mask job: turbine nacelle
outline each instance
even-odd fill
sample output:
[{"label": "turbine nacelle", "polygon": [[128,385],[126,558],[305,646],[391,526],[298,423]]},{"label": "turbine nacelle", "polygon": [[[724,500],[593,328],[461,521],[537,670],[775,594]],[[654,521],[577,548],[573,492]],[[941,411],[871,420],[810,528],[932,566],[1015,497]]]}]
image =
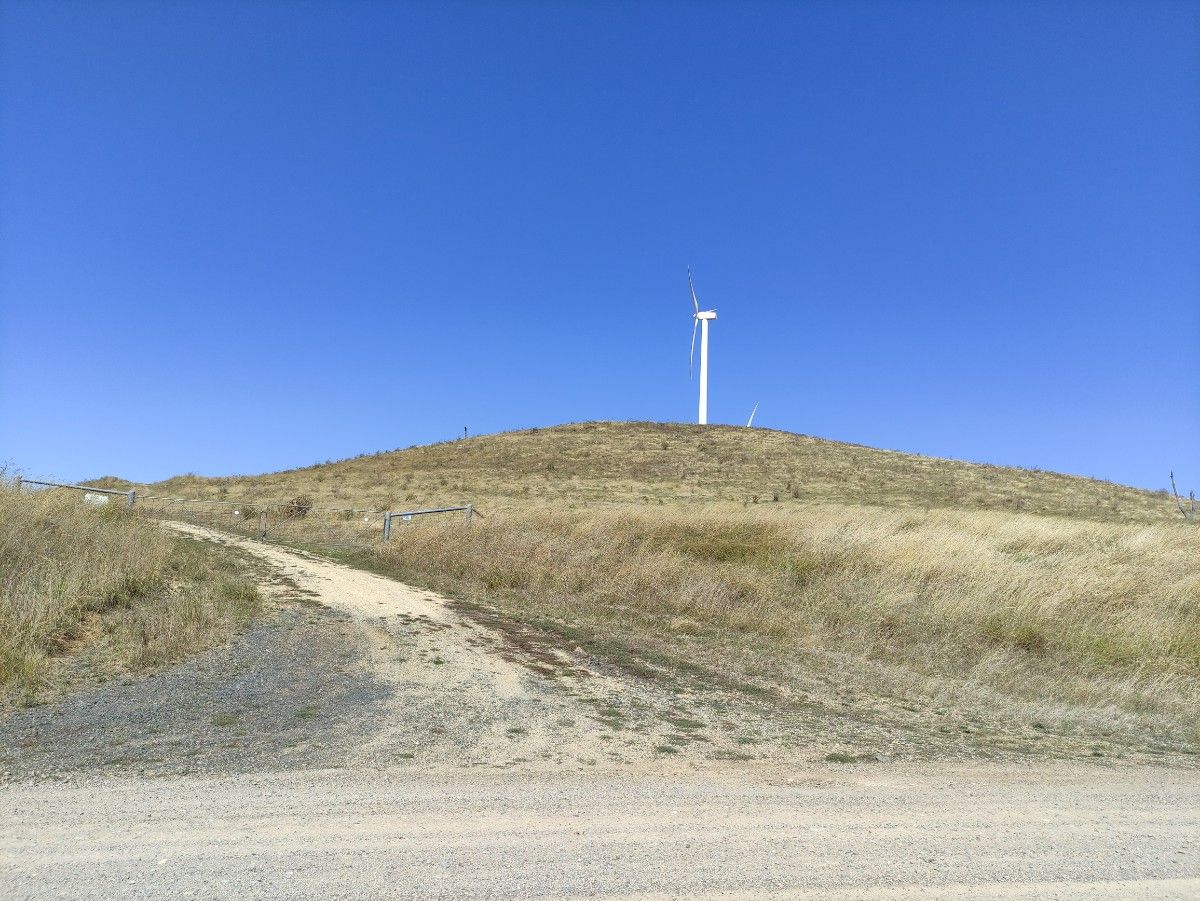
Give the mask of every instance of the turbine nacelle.
[{"label": "turbine nacelle", "polygon": [[717,313],[714,309],[709,311],[699,311],[694,314],[694,318],[700,320],[715,320],[717,317]]}]

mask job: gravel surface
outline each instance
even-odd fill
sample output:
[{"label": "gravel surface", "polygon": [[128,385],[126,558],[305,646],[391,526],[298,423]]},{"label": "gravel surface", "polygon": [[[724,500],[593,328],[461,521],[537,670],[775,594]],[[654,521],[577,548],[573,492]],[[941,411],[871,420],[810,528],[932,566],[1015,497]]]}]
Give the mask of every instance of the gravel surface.
[{"label": "gravel surface", "polygon": [[228,645],[161,672],[85,689],[58,703],[16,711],[0,722],[0,778],[85,772],[142,773],[248,772],[266,769],[341,765],[349,752],[380,730],[390,687],[373,676],[367,665],[370,644],[345,614],[312,604],[276,610]]},{"label": "gravel surface", "polygon": [[1194,898],[1200,896],[1200,783],[1189,773],[1082,765],[948,768],[924,763],[880,766],[767,770],[744,764],[740,773],[466,773],[412,777],[403,772],[319,771],[236,777],[100,778],[79,785],[29,784],[0,788],[0,894],[6,897],[255,898],[879,897]]}]

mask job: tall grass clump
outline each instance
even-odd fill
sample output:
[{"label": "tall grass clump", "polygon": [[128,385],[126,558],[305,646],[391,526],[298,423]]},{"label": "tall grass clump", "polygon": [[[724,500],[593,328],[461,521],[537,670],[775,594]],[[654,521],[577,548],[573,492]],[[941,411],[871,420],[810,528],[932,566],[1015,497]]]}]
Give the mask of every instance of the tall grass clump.
[{"label": "tall grass clump", "polygon": [[0,489],[0,703],[34,703],[74,677],[111,675],[161,665],[219,640],[252,614],[258,602],[257,589],[216,551],[177,537],[118,505],[86,507],[77,494],[65,492],[22,493],[4,485]]},{"label": "tall grass clump", "polygon": [[558,513],[546,511],[496,517],[465,531],[459,523],[405,529],[376,554],[376,565],[407,579],[499,605],[518,615],[583,627],[608,640],[690,660],[725,673],[775,673],[821,670],[837,679],[868,677],[889,691],[931,695],[970,692],[994,699],[1070,708],[1112,728],[1159,728],[1195,739],[1200,710],[1200,562],[1196,529],[1182,523],[1120,524],[982,511],[889,512],[861,507],[808,507],[802,515],[724,508]]}]

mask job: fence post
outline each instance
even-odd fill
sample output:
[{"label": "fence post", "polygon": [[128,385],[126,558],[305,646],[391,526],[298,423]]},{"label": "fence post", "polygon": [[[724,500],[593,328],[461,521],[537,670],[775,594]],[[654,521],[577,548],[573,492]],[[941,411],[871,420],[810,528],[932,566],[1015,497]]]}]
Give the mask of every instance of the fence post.
[{"label": "fence post", "polygon": [[473,510],[473,504],[468,504],[466,507],[466,526],[468,527],[472,524]]},{"label": "fence post", "polygon": [[127,492],[127,506],[131,508],[134,506],[135,500],[135,491],[136,490],[132,489]]},{"label": "fence post", "polygon": [[15,478],[14,482],[17,493],[20,493],[22,489],[22,477],[18,474]]},{"label": "fence post", "polygon": [[390,539],[392,512],[385,512],[383,524],[383,541],[386,542]]}]

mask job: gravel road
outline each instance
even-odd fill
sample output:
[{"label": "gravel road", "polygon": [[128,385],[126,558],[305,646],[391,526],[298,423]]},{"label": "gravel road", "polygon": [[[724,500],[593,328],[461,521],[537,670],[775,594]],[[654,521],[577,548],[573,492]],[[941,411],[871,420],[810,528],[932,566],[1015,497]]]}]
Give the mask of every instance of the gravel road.
[{"label": "gravel road", "polygon": [[462,772],[414,778],[402,771],[306,771],[254,776],[91,779],[81,784],[21,784],[0,789],[0,893],[5,897],[569,898],[981,897],[1200,898],[1200,782],[1191,773],[1085,765],[953,767],[900,764],[778,770],[743,764],[739,773],[629,771],[619,774]]},{"label": "gravel road", "polygon": [[[921,761],[928,749],[904,729],[853,710],[780,710],[680,678],[634,675],[525,627],[461,608],[436,595],[311,555],[181,525],[193,537],[232,543],[261,561],[270,595],[267,616],[233,642],[152,676],[99,685],[47,706],[14,712],[0,721],[0,897],[313,897],[577,897],[1200,897],[1200,780],[1195,769],[1124,764],[978,762],[977,747],[945,744],[940,762]],[[821,764],[828,754],[871,763]]]}]

